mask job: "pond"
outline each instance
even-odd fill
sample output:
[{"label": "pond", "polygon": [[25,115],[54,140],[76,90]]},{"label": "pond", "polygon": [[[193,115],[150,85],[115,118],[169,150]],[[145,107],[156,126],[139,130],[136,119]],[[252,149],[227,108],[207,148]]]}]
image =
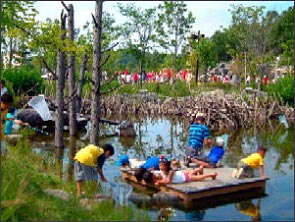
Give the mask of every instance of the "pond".
[{"label": "pond", "polygon": [[[258,197],[249,194],[249,196],[246,200],[238,197],[234,200],[217,203],[204,207],[187,210],[175,209],[173,207],[155,208],[144,209],[148,213],[152,220],[158,220],[159,213],[165,215],[165,219],[172,221],[191,221],[202,220],[206,221],[210,220],[217,221],[248,221],[253,219],[244,208],[256,210],[255,206],[260,201],[260,214],[263,221],[275,221],[279,220],[288,221],[294,221],[294,126],[292,123],[288,129],[278,121],[273,120],[261,128],[255,128],[226,131],[211,131],[212,137],[221,136],[228,137],[225,152],[223,164],[230,167],[235,167],[239,159],[255,151],[259,144],[269,147],[265,159],[265,174],[270,178],[266,184],[265,194]],[[137,158],[144,159],[149,156],[163,154],[167,156],[172,156],[181,159],[183,155],[188,132],[189,123],[176,120],[160,119],[156,120],[146,119],[148,120],[138,121],[134,124],[137,135],[135,138],[121,138],[118,136],[106,137],[101,139],[101,143],[112,143],[116,149],[115,155],[109,160],[107,160],[104,166],[104,171],[108,180],[115,182],[119,180],[121,176],[119,168],[114,163],[120,154],[128,154],[130,158]],[[55,171],[65,180],[73,182],[73,168],[70,159],[74,156],[75,152],[65,148],[64,150],[54,154],[49,148],[46,155],[53,155],[60,164],[60,169]],[[87,141],[77,140],[74,146],[80,147],[85,145]],[[117,130],[115,126],[104,125],[102,128],[113,131]],[[72,147],[68,140],[66,146]],[[133,207],[138,207],[130,202]]]}]

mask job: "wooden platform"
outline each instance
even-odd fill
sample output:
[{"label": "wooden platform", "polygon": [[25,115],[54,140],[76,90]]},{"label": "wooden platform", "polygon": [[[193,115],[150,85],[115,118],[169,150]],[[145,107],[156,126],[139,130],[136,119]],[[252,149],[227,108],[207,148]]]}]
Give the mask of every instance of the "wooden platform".
[{"label": "wooden platform", "polygon": [[209,169],[205,168],[204,171],[206,174],[217,170],[218,175],[215,181],[210,178],[206,178],[205,180],[180,184],[171,184],[164,186],[156,187],[151,184],[147,184],[143,182],[137,182],[133,174],[135,170],[130,170],[122,169],[122,179],[127,182],[131,182],[135,188],[139,186],[152,189],[156,191],[166,192],[170,194],[178,196],[183,205],[188,206],[197,199],[207,198],[218,197],[226,195],[231,194],[254,190],[259,190],[260,193],[264,193],[267,178],[259,178],[261,177],[254,178],[236,179],[231,177],[233,168],[222,167],[222,168]]}]

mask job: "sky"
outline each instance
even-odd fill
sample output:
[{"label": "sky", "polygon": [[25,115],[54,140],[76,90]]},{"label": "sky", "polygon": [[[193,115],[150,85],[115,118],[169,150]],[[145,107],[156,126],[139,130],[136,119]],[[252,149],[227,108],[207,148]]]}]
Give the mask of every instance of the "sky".
[{"label": "sky", "polygon": [[[228,10],[232,4],[236,5],[241,4],[244,6],[266,6],[265,12],[271,10],[275,10],[280,13],[289,7],[294,5],[294,1],[184,1],[187,5],[188,10],[191,11],[196,19],[193,29],[196,33],[198,30],[207,37],[211,37],[214,33],[216,31],[221,29],[221,27],[227,28],[231,22],[231,15]],[[66,5],[73,4],[75,13],[75,28],[81,28],[88,21],[92,21],[91,13],[94,13],[95,1],[65,1]],[[37,20],[41,21],[45,21],[46,18],[56,19],[60,18],[61,11],[63,8],[61,1],[36,1],[35,6],[39,13],[37,16]],[[116,5],[118,1],[104,1],[103,6],[103,10],[109,12],[114,17],[116,22],[118,25],[122,24],[126,21],[125,17],[121,15]],[[154,7],[160,4],[162,1],[120,1],[124,4],[133,3],[138,7],[142,8],[142,9]]]}]

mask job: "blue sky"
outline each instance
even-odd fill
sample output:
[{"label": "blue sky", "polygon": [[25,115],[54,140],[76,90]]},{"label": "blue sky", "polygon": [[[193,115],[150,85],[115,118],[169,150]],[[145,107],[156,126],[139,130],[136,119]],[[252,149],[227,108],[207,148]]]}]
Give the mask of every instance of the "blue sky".
[{"label": "blue sky", "polygon": [[[231,21],[231,15],[228,10],[232,4],[236,5],[241,4],[245,6],[259,6],[263,5],[266,7],[266,11],[271,10],[275,10],[280,13],[289,7],[294,5],[294,1],[185,1],[190,12],[191,11],[196,19],[196,23],[192,26],[195,31],[199,30],[208,37],[212,36],[216,30],[219,30],[221,26],[228,27]],[[66,4],[73,4],[75,12],[75,27],[78,28],[83,26],[88,21],[92,21],[91,15],[94,11],[95,1],[65,1]],[[60,1],[37,1],[35,4],[36,8],[39,12],[37,20],[43,21],[47,18],[55,19],[59,19],[61,11],[63,7]],[[122,24],[126,19],[125,17],[121,16],[116,6],[117,1],[105,1],[103,4],[103,9],[111,14],[115,19],[118,24]],[[143,9],[158,6],[162,1],[120,1],[123,3],[129,3],[134,2],[136,6]]]}]

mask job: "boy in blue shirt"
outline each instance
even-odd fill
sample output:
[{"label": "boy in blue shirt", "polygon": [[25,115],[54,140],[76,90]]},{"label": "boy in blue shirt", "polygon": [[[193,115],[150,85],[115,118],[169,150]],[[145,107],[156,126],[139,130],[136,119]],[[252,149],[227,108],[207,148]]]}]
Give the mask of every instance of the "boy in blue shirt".
[{"label": "boy in blue shirt", "polygon": [[[160,159],[166,158],[163,156],[159,156],[161,157],[155,156],[152,157],[149,157],[145,162],[145,163],[141,165],[137,170],[136,168],[134,175],[139,183],[140,182],[143,180],[147,183],[149,183],[153,181],[153,173],[150,171],[155,170],[159,170],[159,165]],[[127,155],[121,155],[116,163],[117,166],[129,167],[129,159]]]},{"label": "boy in blue shirt", "polygon": [[147,183],[148,183],[152,182],[153,178],[152,170],[159,170],[159,166],[160,158],[156,156],[155,156],[147,159],[145,163],[138,168],[140,169],[137,169],[134,175],[139,183],[142,179]]},{"label": "boy in blue shirt", "polygon": [[11,109],[10,107],[6,115],[5,126],[4,131],[5,135],[9,135],[12,134],[13,128],[15,123],[16,124],[22,126],[29,126],[29,124],[18,119],[17,118],[17,112],[16,108],[12,107]]},{"label": "boy in blue shirt", "polygon": [[201,166],[202,166],[205,168],[214,168],[216,167],[218,162],[222,159],[224,155],[224,151],[223,146],[224,146],[224,142],[223,138],[219,137],[216,140],[216,145],[213,147],[211,149],[208,155],[204,157],[200,157],[191,158],[191,161],[200,165]]},{"label": "boy in blue shirt", "polygon": [[191,125],[189,129],[189,135],[186,147],[185,154],[185,165],[188,166],[191,161],[191,158],[203,158],[203,146],[206,145],[210,145],[212,141],[211,140],[210,132],[208,127],[205,124],[205,114],[200,112],[196,114],[194,122]]},{"label": "boy in blue shirt", "polygon": [[14,122],[16,115],[16,109],[12,107],[13,108],[9,108],[9,109],[6,116],[5,125],[4,131],[5,135],[8,135],[12,133]]}]

